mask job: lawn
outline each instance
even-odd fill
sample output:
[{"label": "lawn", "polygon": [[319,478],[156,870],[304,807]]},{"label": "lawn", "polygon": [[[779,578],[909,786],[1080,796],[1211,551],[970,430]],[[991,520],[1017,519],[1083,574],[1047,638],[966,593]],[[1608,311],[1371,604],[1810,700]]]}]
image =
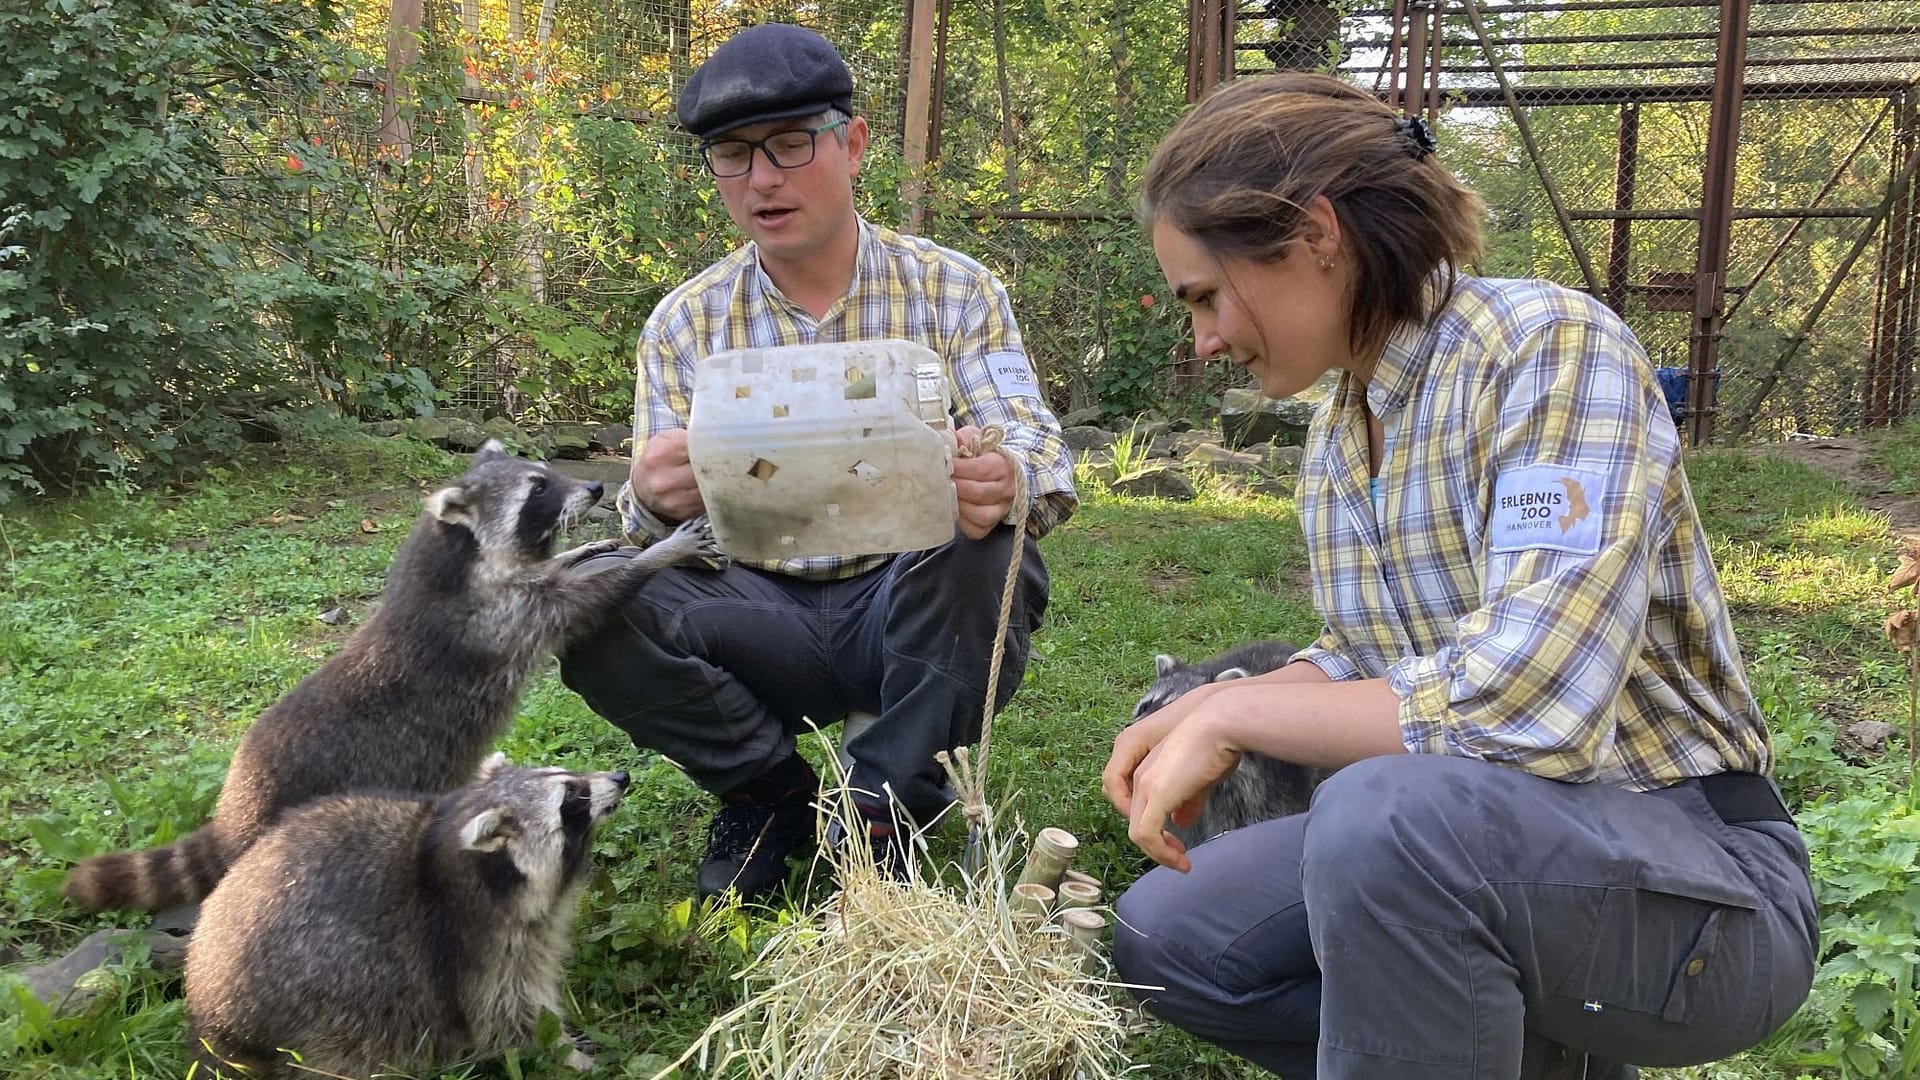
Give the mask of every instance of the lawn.
[{"label": "lawn", "polygon": [[[419,444],[346,437],[251,449],[191,488],[30,504],[0,519],[0,963],[30,963],[62,951],[107,921],[84,916],[58,897],[63,868],[87,853],[167,841],[197,826],[210,810],[232,745],[252,717],[334,650],[377,600],[385,565],[431,486],[460,472],[461,461]],[[1861,719],[1908,725],[1908,674],[1880,627],[1902,599],[1884,588],[1899,553],[1884,519],[1862,511],[1853,493],[1823,474],[1768,456],[1725,451],[1696,455],[1688,465],[1752,672],[1774,731],[1780,776],[1813,843],[1830,947],[1813,1003],[1772,1043],[1731,1063],[1663,1074],[1675,1079],[1920,1075],[1907,1035],[1916,1026],[1915,965],[1920,959],[1920,817],[1907,798],[1906,745],[1898,734],[1884,750],[1859,751],[1839,733]],[[1002,815],[1077,833],[1085,870],[1122,884],[1144,869],[1096,782],[1113,734],[1150,678],[1157,651],[1195,657],[1256,636],[1311,637],[1318,625],[1305,596],[1306,565],[1290,501],[1211,489],[1189,504],[1112,497],[1090,485],[1082,511],[1045,541],[1053,584],[1052,603],[1021,693],[994,729],[993,785],[1006,793]],[[502,747],[517,762],[633,770],[634,787],[597,842],[598,877],[585,902],[568,982],[572,1018],[606,1049],[595,1075],[649,1077],[740,996],[731,977],[772,923],[743,917],[689,927],[687,909],[708,801],[668,763],[638,752],[546,672],[531,688]],[[183,1017],[177,986],[132,964],[93,1011],[54,1021],[13,1004],[0,1019],[0,1070],[21,1077],[173,1077],[182,1074]],[[1258,1074],[1165,1029],[1143,1031],[1128,1049],[1150,1076],[1240,1078]],[[1920,431],[1902,430],[1882,442],[1880,462],[1911,491]],[[571,1076],[533,1052],[509,1066],[508,1075]],[[936,854],[957,857],[960,829],[936,837]],[[337,627],[316,618],[337,607],[349,616]]]}]

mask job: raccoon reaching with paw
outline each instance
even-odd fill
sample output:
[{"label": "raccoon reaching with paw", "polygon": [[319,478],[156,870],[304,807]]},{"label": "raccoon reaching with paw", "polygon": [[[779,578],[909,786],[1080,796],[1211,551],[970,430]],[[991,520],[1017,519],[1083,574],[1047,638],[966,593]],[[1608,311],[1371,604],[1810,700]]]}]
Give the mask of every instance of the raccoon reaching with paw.
[{"label": "raccoon reaching with paw", "polygon": [[[512,767],[496,753],[471,786],[438,795],[349,794],[325,798],[291,812],[237,860],[205,902],[188,950],[186,981],[190,1053],[200,1066],[198,1077],[369,1076],[386,1069],[418,1069],[531,1044],[543,1011],[559,1013],[562,969],[584,881],[593,826],[619,806],[629,774]],[[286,1050],[298,1054],[299,1068],[289,1067]],[[576,1052],[575,1067],[591,1064]]]},{"label": "raccoon reaching with paw", "polygon": [[[1247,751],[1232,773],[1215,785],[1196,820],[1186,827],[1172,822],[1167,828],[1188,848],[1220,834],[1255,823],[1305,812],[1314,789],[1328,774],[1324,771]],[[1199,686],[1275,671],[1290,661],[1297,647],[1282,641],[1264,640],[1240,645],[1208,660],[1186,664],[1167,654],[1156,655],[1156,679],[1136,707],[1132,722],[1137,722]]]},{"label": "raccoon reaching with paw", "polygon": [[552,543],[564,526],[598,503],[602,485],[569,478],[544,464],[515,458],[490,439],[457,482],[435,492],[393,561],[380,607],[334,656],[257,719],[236,750],[210,823],[170,846],[87,858],[67,878],[65,894],[87,909],[158,910],[199,900],[210,892],[230,864],[286,811],[317,797],[359,789],[438,793],[463,785],[511,721],[518,695],[537,663],[595,628],[657,570],[716,553],[705,519],[695,519],[652,547],[638,548],[617,568],[592,576],[567,571],[586,557],[621,549],[620,541],[596,541],[554,556]]}]

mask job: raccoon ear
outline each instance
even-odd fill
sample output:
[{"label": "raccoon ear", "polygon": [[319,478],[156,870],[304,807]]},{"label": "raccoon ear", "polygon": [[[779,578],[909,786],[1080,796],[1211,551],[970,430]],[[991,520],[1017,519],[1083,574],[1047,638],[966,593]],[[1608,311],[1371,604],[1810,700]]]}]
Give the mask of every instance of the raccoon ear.
[{"label": "raccoon ear", "polygon": [[1164,676],[1179,665],[1179,661],[1171,655],[1162,653],[1155,656],[1156,676]]},{"label": "raccoon ear", "polygon": [[510,811],[501,807],[489,807],[470,818],[461,829],[460,838],[463,846],[468,850],[483,852],[495,851],[505,846],[515,834],[516,823]]},{"label": "raccoon ear", "polygon": [[471,520],[466,492],[458,486],[451,486],[434,491],[425,501],[425,510],[439,521],[452,525],[467,525]]},{"label": "raccoon ear", "polygon": [[496,752],[487,757],[481,764],[475,778],[475,782],[485,781],[500,771],[510,766],[510,762],[504,753]]},{"label": "raccoon ear", "polygon": [[1243,667],[1231,667],[1217,674],[1212,681],[1218,683],[1247,677],[1254,673]]},{"label": "raccoon ear", "polygon": [[477,463],[496,458],[508,456],[504,445],[498,438],[488,438],[475,454],[473,461]]}]

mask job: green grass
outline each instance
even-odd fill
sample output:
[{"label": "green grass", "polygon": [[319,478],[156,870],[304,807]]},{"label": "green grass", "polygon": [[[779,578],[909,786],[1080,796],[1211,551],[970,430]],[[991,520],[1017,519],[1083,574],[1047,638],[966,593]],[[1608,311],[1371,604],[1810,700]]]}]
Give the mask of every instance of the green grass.
[{"label": "green grass", "polygon": [[[411,444],[350,440],[252,449],[195,489],[33,504],[0,520],[0,963],[32,961],[61,951],[107,920],[84,916],[60,901],[57,887],[70,860],[96,851],[161,842],[197,826],[209,811],[233,743],[254,715],[314,667],[363,619],[423,491],[458,472],[458,460]],[[1834,953],[1813,1004],[1774,1042],[1731,1063],[1664,1074],[1696,1080],[1789,1080],[1795,1076],[1892,1075],[1915,1014],[1911,977],[1920,883],[1920,818],[1907,806],[1904,746],[1889,761],[1850,763],[1835,753],[1835,728],[1862,718],[1906,725],[1905,667],[1879,633],[1893,600],[1881,587],[1896,558],[1884,526],[1824,476],[1776,460],[1718,451],[1693,458],[1689,471],[1779,752],[1780,773],[1813,837]],[[1146,866],[1097,790],[1112,736],[1149,680],[1157,651],[1196,657],[1260,635],[1310,639],[1320,624],[1306,600],[1304,551],[1288,500],[1233,495],[1215,486],[1185,506],[1088,494],[1084,509],[1045,542],[1053,584],[1051,605],[1020,695],[994,728],[994,779],[1026,825],[1059,824],[1082,837],[1085,868],[1112,883],[1126,883]],[[597,844],[599,875],[585,903],[568,982],[570,1014],[608,1050],[596,1075],[648,1076],[739,997],[731,976],[769,926],[747,920],[689,928],[685,911],[709,802],[669,764],[636,750],[547,673],[532,686],[503,748],[515,761],[633,769],[637,781]],[[0,1015],[0,1071],[23,1077],[169,1077],[181,1074],[183,1020],[177,989],[131,964],[104,1005],[83,1016],[39,1023],[14,1005]],[[1150,1076],[1230,1079],[1258,1073],[1164,1028],[1143,1035],[1129,1048]],[[532,1077],[569,1075],[534,1053],[510,1068]],[[338,629],[315,619],[337,605],[354,617]],[[938,836],[937,853],[958,855],[957,827]]]}]

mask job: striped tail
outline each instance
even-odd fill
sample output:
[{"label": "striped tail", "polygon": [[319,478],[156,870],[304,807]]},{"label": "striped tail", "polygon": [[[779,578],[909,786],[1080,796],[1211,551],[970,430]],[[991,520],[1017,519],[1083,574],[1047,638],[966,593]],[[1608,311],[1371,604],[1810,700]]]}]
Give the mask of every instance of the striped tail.
[{"label": "striped tail", "polygon": [[172,845],[145,850],[113,853],[86,859],[71,870],[63,889],[66,896],[89,911],[116,910],[158,911],[201,900],[210,893],[226,871],[230,862],[211,824],[192,833]]}]

